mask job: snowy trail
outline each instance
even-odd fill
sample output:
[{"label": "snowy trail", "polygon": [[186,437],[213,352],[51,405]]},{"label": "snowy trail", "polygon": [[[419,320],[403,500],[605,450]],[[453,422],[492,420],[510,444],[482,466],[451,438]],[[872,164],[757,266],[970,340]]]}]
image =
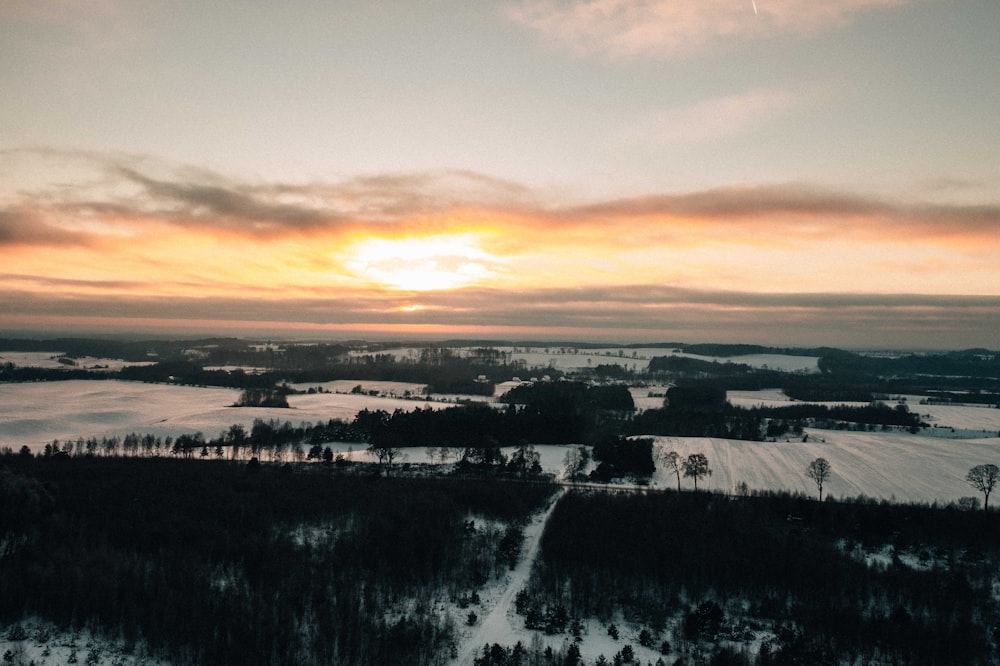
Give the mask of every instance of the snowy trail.
[{"label": "snowy trail", "polygon": [[522,547],[522,556],[514,570],[510,572],[506,587],[490,612],[476,627],[471,636],[467,638],[459,651],[459,657],[451,662],[456,666],[470,666],[485,644],[513,645],[521,637],[512,625],[514,599],[526,583],[539,550],[542,533],[558,502],[566,492],[566,488],[560,488],[551,500],[544,512],[536,516],[524,531],[524,543]]}]

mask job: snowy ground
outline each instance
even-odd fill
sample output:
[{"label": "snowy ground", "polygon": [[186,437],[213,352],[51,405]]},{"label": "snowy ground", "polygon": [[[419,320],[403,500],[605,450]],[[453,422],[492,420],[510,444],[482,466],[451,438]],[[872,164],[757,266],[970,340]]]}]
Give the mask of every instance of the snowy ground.
[{"label": "snowy ground", "polygon": [[[919,404],[923,397],[914,395],[895,395],[887,402],[890,406],[903,402],[911,412],[919,414],[923,421],[935,428],[962,430],[961,436],[971,433],[976,437],[988,437],[1000,435],[1000,409],[987,406],[957,405],[929,405]],[[742,407],[771,406],[780,407],[803,403],[789,398],[779,389],[768,389],[759,391],[727,391],[727,398],[733,405]],[[816,404],[864,406],[866,402],[822,402]],[[947,436],[944,432],[938,436]]]},{"label": "snowy ground", "polygon": [[524,639],[533,632],[523,631],[523,621],[514,613],[514,600],[516,595],[526,584],[538,552],[541,538],[545,525],[558,501],[566,491],[560,491],[545,510],[536,516],[525,529],[521,556],[515,569],[511,571],[501,585],[491,586],[481,597],[481,617],[473,627],[466,626],[460,634],[461,646],[458,651],[459,657],[453,662],[458,666],[470,664],[484,644],[498,643],[505,646],[513,645],[521,639],[527,647],[528,641]]},{"label": "snowy ground", "polygon": [[92,634],[86,630],[67,632],[58,631],[51,623],[38,620],[28,620],[3,627],[0,637],[0,652],[3,656],[3,663],[12,665],[59,666],[78,663],[93,666],[164,666],[168,663],[151,657],[143,645],[128,645],[120,641]]},{"label": "snowy ground", "polygon": [[[545,526],[558,502],[567,491],[561,489],[545,510],[536,515],[525,529],[521,557],[516,568],[501,581],[480,591],[481,603],[475,610],[482,616],[474,626],[468,627],[463,621],[469,611],[461,610],[455,624],[460,627],[458,657],[451,662],[455,666],[466,666],[481,654],[484,645],[499,644],[508,648],[520,641],[526,648],[551,646],[553,650],[566,648],[573,637],[566,634],[546,635],[542,632],[524,629],[524,618],[516,614],[514,604],[517,593],[526,586],[533,565],[539,553],[540,542]],[[614,639],[608,635],[606,626],[593,619],[583,621],[582,641],[577,644],[584,662],[590,664],[595,662],[599,655],[604,655],[608,661],[627,644],[632,646],[638,664],[653,663],[661,656],[656,651],[641,647],[637,636],[640,630],[621,621],[617,623],[620,630],[619,639]],[[673,639],[669,634],[660,638]]]},{"label": "snowy ground", "polygon": [[334,418],[350,420],[362,409],[381,409],[391,412],[398,408],[410,411],[417,407],[445,408],[454,403],[345,393],[329,393],[288,396],[291,409],[269,408],[232,408],[241,393],[236,389],[177,386],[112,380],[71,380],[63,382],[0,384],[0,446],[18,449],[24,445],[37,452],[55,439],[63,441],[80,437],[122,436],[133,432],[175,437],[185,433],[201,432],[207,437],[214,437],[234,423],[240,423],[249,429],[255,419],[316,423]]},{"label": "snowy ground", "polygon": [[[978,494],[964,480],[970,467],[984,463],[1000,463],[1000,437],[958,440],[897,433],[872,433],[807,429],[808,441],[748,442],[711,438],[675,437],[654,437],[657,447],[665,451],[677,451],[683,458],[692,453],[706,454],[713,474],[699,484],[699,488],[731,492],[743,481],[752,490],[790,490],[816,495],[816,487],[805,474],[806,467],[814,458],[823,457],[831,463],[832,475],[823,488],[825,496],[854,497],[861,495],[900,501],[941,502],[957,502],[959,498]],[[654,476],[653,485],[660,488],[677,488],[677,478],[660,466]],[[691,481],[682,477],[681,488],[692,489]]]},{"label": "snowy ground", "polygon": [[[552,368],[563,371],[572,371],[606,365],[615,364],[640,372],[647,368],[652,357],[675,356],[712,362],[744,364],[757,368],[767,368],[788,372],[818,373],[818,357],[784,355],[780,354],[755,354],[729,357],[707,356],[688,354],[669,348],[631,348],[625,349],[614,347],[605,348],[543,347],[524,347],[499,346],[490,348],[509,354],[510,361],[523,361],[528,368]],[[378,353],[390,354],[399,360],[419,358],[421,350],[417,348],[401,347],[383,350]],[[467,354],[474,348],[454,348],[457,354]]]},{"label": "snowy ground", "polygon": [[46,369],[78,369],[118,371],[127,366],[136,366],[153,365],[154,361],[144,362],[130,362],[119,359],[88,357],[80,357],[71,359],[72,365],[58,361],[64,357],[62,352],[53,351],[33,352],[7,351],[0,351],[0,364],[11,363],[19,367],[36,367]]}]

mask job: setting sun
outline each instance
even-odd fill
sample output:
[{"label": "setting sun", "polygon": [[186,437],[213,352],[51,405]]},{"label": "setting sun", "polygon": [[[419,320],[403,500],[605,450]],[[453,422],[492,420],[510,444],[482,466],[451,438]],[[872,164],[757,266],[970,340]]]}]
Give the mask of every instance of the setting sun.
[{"label": "setting sun", "polygon": [[444,290],[480,284],[495,274],[502,259],[486,252],[479,247],[476,238],[470,234],[448,235],[401,239],[371,238],[360,241],[348,251],[345,266],[358,277],[390,289],[420,291]]}]

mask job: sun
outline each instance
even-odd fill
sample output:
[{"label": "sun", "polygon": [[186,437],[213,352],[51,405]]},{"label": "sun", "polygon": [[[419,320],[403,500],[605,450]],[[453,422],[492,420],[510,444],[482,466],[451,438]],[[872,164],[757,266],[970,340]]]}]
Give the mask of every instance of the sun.
[{"label": "sun", "polygon": [[356,275],[386,288],[411,291],[428,291],[453,289],[481,283],[495,275],[502,260],[480,248],[477,238],[470,234],[448,234],[414,238],[370,238],[359,241],[347,252],[349,257],[345,262],[346,268]]}]

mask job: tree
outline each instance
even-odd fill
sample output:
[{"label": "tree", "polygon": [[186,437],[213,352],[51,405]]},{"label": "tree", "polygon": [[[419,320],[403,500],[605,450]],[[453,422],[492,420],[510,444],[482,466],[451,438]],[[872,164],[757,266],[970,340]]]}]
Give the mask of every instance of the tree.
[{"label": "tree", "polygon": [[393,462],[402,456],[403,452],[400,448],[384,445],[380,446],[373,444],[368,447],[369,452],[377,458],[380,466],[385,466],[386,476],[390,474]]},{"label": "tree", "polygon": [[712,474],[707,458],[703,453],[695,453],[688,456],[682,463],[683,475],[693,479],[695,492],[697,489],[698,478],[703,478]]},{"label": "tree", "polygon": [[589,463],[590,459],[589,451],[584,446],[580,446],[567,449],[564,459],[564,464],[566,471],[566,478],[572,481],[576,479],[583,471]]},{"label": "tree", "polygon": [[679,454],[675,451],[671,451],[662,456],[662,461],[667,470],[671,471],[675,474],[679,493],[681,490],[681,476],[683,465]]},{"label": "tree", "polygon": [[531,444],[522,439],[513,453],[508,464],[508,468],[523,478],[529,474],[536,474],[541,471],[540,460],[540,455]]},{"label": "tree", "polygon": [[988,510],[988,500],[991,493],[1000,479],[1000,467],[993,464],[981,464],[970,469],[966,477],[966,481],[974,488],[978,490],[984,494],[984,511]]},{"label": "tree", "polygon": [[819,493],[819,500],[822,501],[823,486],[825,481],[829,479],[831,475],[831,464],[824,458],[820,457],[812,461],[808,466],[806,472],[807,476],[815,482]]}]

